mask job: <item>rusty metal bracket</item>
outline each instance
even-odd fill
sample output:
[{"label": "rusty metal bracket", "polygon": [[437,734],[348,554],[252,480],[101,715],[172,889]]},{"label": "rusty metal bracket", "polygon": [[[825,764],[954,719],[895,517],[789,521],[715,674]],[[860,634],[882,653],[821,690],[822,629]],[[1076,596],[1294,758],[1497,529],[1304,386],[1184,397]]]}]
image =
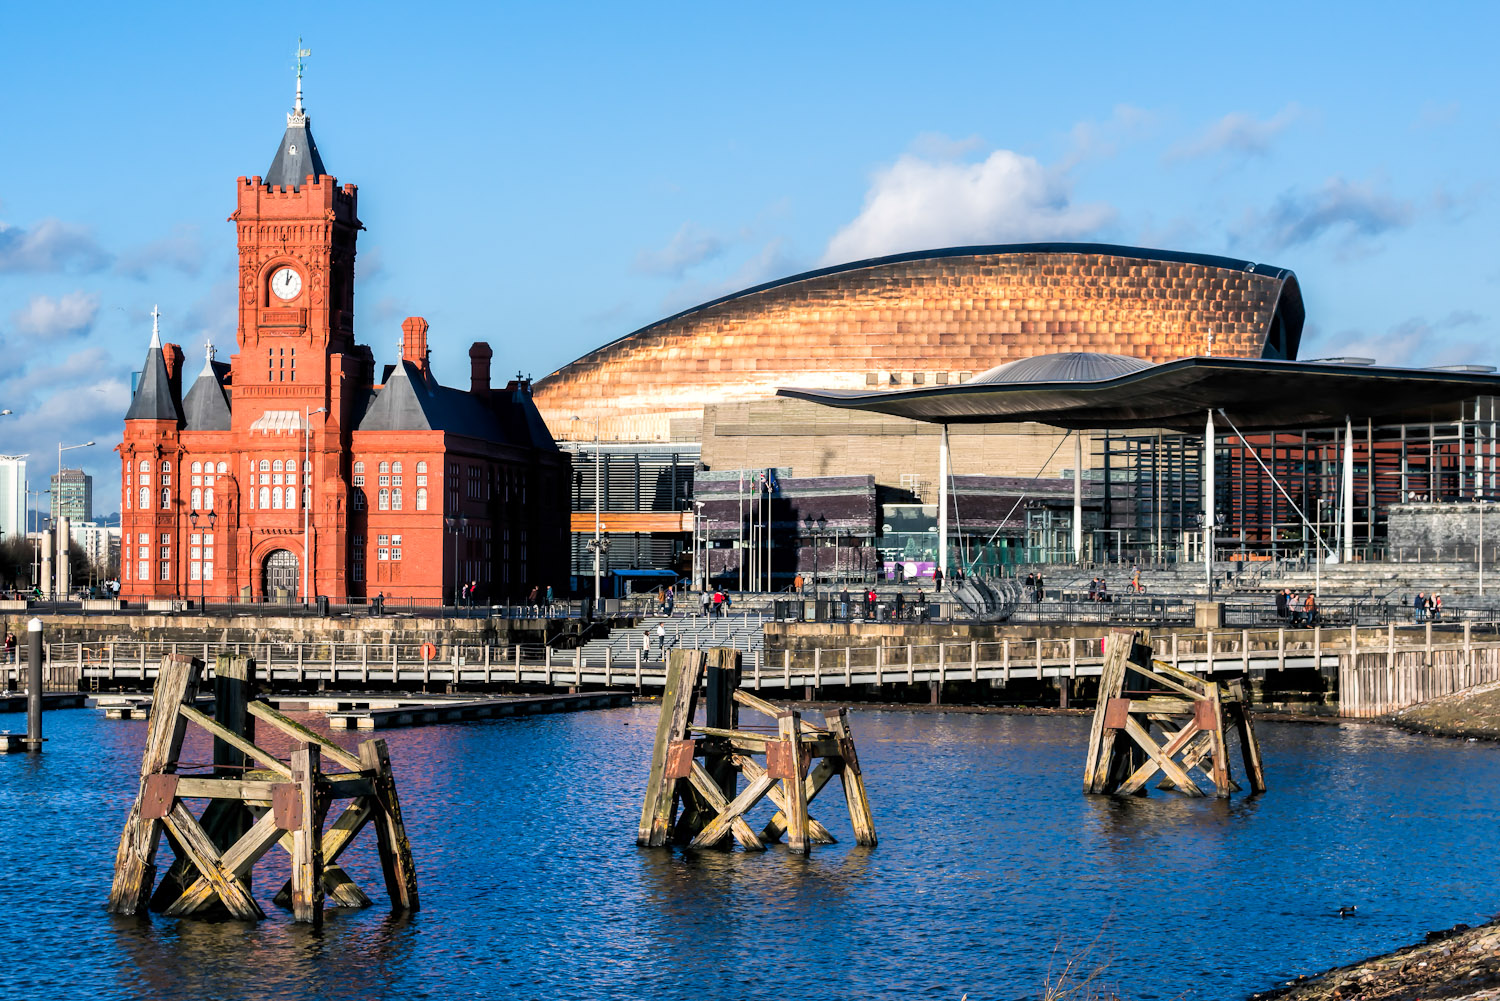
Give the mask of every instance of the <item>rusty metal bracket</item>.
[{"label": "rusty metal bracket", "polygon": [[1194,706],[1194,723],[1200,730],[1211,731],[1217,729],[1215,706],[1212,702],[1206,700],[1196,702]]},{"label": "rusty metal bracket", "polygon": [[696,746],[696,742],[691,740],[679,740],[669,742],[667,753],[664,777],[670,779],[679,779],[688,777],[691,773]]},{"label": "rusty metal bracket", "polygon": [[772,778],[783,780],[793,780],[801,777],[798,748],[794,741],[777,740],[766,744],[767,771]]},{"label": "rusty metal bracket", "polygon": [[1104,719],[1104,727],[1110,729],[1125,729],[1128,720],[1131,703],[1129,698],[1110,698],[1107,704]]},{"label": "rusty metal bracket", "polygon": [[292,831],[302,828],[304,804],[299,790],[294,783],[277,783],[272,785],[272,807],[275,823],[278,828],[285,831]]},{"label": "rusty metal bracket", "polygon": [[143,819],[153,820],[165,818],[170,812],[176,799],[179,777],[175,774],[158,774],[146,776],[141,797],[140,814]]}]

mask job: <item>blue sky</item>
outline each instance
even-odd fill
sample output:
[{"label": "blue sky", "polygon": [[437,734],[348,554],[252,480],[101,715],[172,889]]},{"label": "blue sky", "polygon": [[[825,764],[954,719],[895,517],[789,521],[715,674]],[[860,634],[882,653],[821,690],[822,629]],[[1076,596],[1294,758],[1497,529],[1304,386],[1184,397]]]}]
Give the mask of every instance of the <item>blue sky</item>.
[{"label": "blue sky", "polygon": [[1303,357],[1362,353],[1388,363],[1496,362],[1497,116],[1491,52],[1500,6],[1449,4],[1420,14],[1408,5],[1054,5],[861,3],[832,5],[390,5],[251,10],[223,5],[23,5],[7,11],[8,56],[0,67],[9,124],[0,174],[0,401],[0,452],[31,452],[37,473],[51,473],[58,440],[100,442],[79,455],[96,478],[96,511],[118,509],[117,444],[130,378],[145,352],[153,303],[161,303],[164,338],[184,343],[194,366],[208,337],[225,357],[234,345],[232,211],[236,177],[266,172],[291,105],[296,36],[309,48],[305,99],[327,169],[361,189],[356,335],[390,361],[404,315],[427,316],[438,377],[463,385],[471,340],[491,342],[497,379],[517,371],[541,376],[599,344],[707,298],[814,266],[884,253],[982,241],[1090,240],[1232,255],[1296,270],[1309,308]]}]

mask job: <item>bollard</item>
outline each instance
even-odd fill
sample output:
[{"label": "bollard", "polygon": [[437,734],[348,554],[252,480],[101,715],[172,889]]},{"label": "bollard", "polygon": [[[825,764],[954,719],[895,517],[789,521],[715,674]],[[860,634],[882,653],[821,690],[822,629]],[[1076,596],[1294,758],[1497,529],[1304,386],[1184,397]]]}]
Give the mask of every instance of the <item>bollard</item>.
[{"label": "bollard", "polygon": [[38,618],[31,618],[28,623],[28,683],[27,716],[28,728],[26,744],[28,752],[36,753],[42,750],[43,673],[42,666],[42,621]]}]

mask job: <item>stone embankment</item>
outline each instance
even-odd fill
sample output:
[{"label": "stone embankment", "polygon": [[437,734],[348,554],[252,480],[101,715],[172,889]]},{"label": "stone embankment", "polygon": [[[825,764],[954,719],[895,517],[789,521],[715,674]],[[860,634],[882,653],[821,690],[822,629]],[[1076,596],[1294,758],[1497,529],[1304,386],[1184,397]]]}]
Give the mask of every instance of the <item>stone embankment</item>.
[{"label": "stone embankment", "polygon": [[1500,739],[1500,682],[1490,682],[1437,698],[1397,711],[1389,716],[1390,722],[1404,729],[1440,736],[1481,739]]},{"label": "stone embankment", "polygon": [[1302,978],[1273,990],[1253,995],[1250,1001],[1500,1001],[1500,925],[1493,922],[1474,928],[1461,924],[1450,930],[1428,933],[1426,942],[1308,978]]}]

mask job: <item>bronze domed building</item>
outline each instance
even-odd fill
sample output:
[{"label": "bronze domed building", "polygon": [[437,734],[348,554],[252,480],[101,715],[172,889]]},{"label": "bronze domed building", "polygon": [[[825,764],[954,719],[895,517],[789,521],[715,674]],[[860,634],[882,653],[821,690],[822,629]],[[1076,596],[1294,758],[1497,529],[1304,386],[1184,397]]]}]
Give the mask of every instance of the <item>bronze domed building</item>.
[{"label": "bronze domed building", "polygon": [[1297,279],[1291,271],[1240,259],[1090,244],[1028,244],[953,248],[889,256],[812,271],[721,297],[630,333],[564,366],[535,383],[534,398],[552,428],[564,431],[570,417],[597,418],[606,441],[697,440],[696,423],[708,405],[773,398],[778,387],[856,389],[954,383],[1011,360],[1061,352],[1107,352],[1157,362],[1201,354],[1295,359],[1305,316]]}]

